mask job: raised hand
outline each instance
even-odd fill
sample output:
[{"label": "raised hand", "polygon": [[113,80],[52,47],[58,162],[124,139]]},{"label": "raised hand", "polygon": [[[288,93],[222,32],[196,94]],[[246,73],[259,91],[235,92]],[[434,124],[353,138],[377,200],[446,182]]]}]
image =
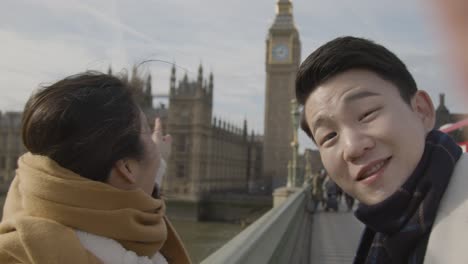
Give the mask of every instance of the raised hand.
[{"label": "raised hand", "polygon": [[157,145],[160,152],[162,158],[166,161],[167,161],[170,155],[172,146],[172,137],[169,135],[162,135],[162,126],[160,118],[156,118],[153,132],[152,137],[153,140],[156,144]]}]

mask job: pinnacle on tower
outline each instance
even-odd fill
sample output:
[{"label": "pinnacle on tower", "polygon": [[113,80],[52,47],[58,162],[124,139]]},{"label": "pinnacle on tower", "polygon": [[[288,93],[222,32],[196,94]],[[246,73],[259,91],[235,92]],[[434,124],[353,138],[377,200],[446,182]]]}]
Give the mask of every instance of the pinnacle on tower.
[{"label": "pinnacle on tower", "polygon": [[204,94],[203,87],[203,67],[201,63],[200,64],[198,70],[198,76],[197,81],[196,92],[197,96],[202,96]]},{"label": "pinnacle on tower", "polygon": [[201,62],[198,69],[198,83],[200,87],[202,86],[203,76],[203,68]]},{"label": "pinnacle on tower", "polygon": [[170,94],[173,95],[175,94],[176,82],[176,74],[175,63],[174,63],[171,70],[170,85]]},{"label": "pinnacle on tower", "polygon": [[136,80],[137,78],[137,74],[138,74],[136,65],[134,65],[132,69],[132,73],[131,80]]},{"label": "pinnacle on tower", "polygon": [[276,28],[280,28],[287,29],[294,28],[293,13],[293,9],[292,2],[289,0],[278,0],[277,4],[276,5],[276,17],[272,27]]},{"label": "pinnacle on tower", "polygon": [[449,111],[445,104],[445,95],[444,93],[440,93],[439,96],[439,105],[436,110],[436,112],[446,112],[448,113]]},{"label": "pinnacle on tower", "polygon": [[247,140],[248,129],[247,126],[247,120],[248,119],[244,118],[243,133],[244,140]]},{"label": "pinnacle on tower", "polygon": [[150,73],[147,78],[146,85],[146,87],[145,92],[147,96],[152,96],[152,77]]},{"label": "pinnacle on tower", "polygon": [[202,76],[203,76],[203,67],[201,63],[199,64],[198,73],[199,77]]},{"label": "pinnacle on tower", "polygon": [[176,74],[176,70],[175,65],[173,65],[171,71],[171,81],[174,80],[175,82]]},{"label": "pinnacle on tower", "polygon": [[439,96],[440,105],[445,107],[445,95],[444,93],[440,93]]},{"label": "pinnacle on tower", "polygon": [[277,14],[280,15],[292,15],[292,2],[289,0],[278,0],[277,5]]},{"label": "pinnacle on tower", "polygon": [[211,94],[213,90],[213,84],[214,86],[213,81],[213,74],[214,73],[210,72],[209,79],[208,88],[208,92]]},{"label": "pinnacle on tower", "polygon": [[152,108],[153,106],[152,86],[152,77],[150,73],[147,78],[145,90],[145,99],[148,107]]}]

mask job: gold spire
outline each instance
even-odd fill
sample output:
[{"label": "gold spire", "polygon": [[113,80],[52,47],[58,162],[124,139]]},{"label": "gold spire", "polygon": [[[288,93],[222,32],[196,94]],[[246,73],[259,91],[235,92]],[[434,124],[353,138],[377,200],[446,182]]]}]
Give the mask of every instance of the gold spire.
[{"label": "gold spire", "polygon": [[292,4],[291,0],[278,0],[276,7],[276,11],[277,15],[292,15]]},{"label": "gold spire", "polygon": [[293,10],[292,1],[290,0],[277,0],[276,5],[276,15],[275,20],[272,26],[273,28],[282,29],[290,29],[295,28],[294,24],[293,15]]}]

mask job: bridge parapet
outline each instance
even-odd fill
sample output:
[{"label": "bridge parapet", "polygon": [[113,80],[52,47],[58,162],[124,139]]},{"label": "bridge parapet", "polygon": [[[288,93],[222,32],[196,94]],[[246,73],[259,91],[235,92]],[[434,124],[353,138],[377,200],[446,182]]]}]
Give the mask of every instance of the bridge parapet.
[{"label": "bridge parapet", "polygon": [[285,263],[310,263],[311,258],[310,253],[312,221],[312,213],[308,210],[310,199],[310,186],[305,186],[292,195],[281,205],[272,209],[231,240],[218,250],[200,263],[205,264],[213,264],[217,263],[232,264]]}]

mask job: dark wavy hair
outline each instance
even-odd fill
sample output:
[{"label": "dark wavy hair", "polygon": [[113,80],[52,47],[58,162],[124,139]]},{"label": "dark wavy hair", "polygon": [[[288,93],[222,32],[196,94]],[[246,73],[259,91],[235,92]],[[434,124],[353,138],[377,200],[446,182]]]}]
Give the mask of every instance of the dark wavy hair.
[{"label": "dark wavy hair", "polygon": [[65,78],[49,86],[40,88],[27,100],[22,119],[22,138],[25,146],[31,153],[47,156],[62,166],[82,176],[92,180],[105,182],[108,178],[111,169],[117,160],[127,157],[141,159],[143,152],[143,147],[140,141],[140,110],[134,98],[132,86],[116,77],[98,72],[86,72]]},{"label": "dark wavy hair", "polygon": [[[301,64],[297,74],[295,86],[296,97],[299,104],[304,105],[311,93],[321,84],[333,77],[348,70],[355,69],[364,69],[375,73],[383,79],[392,83],[397,87],[402,98],[405,102],[409,104],[411,99],[417,91],[417,86],[414,79],[403,62],[393,53],[383,46],[366,39],[347,36],[337,38],[326,43],[310,54],[305,61]],[[301,128],[305,131],[307,135],[313,139],[311,132],[302,114]]]}]

